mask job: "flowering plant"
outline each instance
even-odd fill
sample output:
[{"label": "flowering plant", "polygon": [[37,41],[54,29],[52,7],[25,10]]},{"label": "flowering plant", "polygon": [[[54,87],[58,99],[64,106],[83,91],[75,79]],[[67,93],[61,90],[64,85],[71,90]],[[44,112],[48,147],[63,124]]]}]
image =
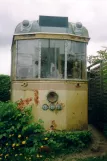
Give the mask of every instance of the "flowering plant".
[{"label": "flowering plant", "polygon": [[31,99],[22,100],[22,98],[19,102],[15,103],[7,102],[9,103],[0,102],[0,160],[13,160],[11,161],[18,160],[27,160],[29,157],[29,160],[35,160],[37,154],[38,154],[40,143],[39,141],[41,140],[44,130],[42,123],[43,122],[35,122],[37,123],[32,122],[33,118],[32,113],[32,107],[28,105],[31,100]]},{"label": "flowering plant", "polygon": [[[69,131],[56,131],[56,126],[57,126],[54,120],[52,122],[53,128],[54,126],[53,130],[49,131],[45,131],[43,125],[42,126],[43,121],[39,120],[38,122],[34,122],[33,119],[32,112],[32,108],[27,102],[27,105],[25,100],[20,100],[20,101],[16,103],[12,103],[10,102],[6,103],[0,102],[0,160],[3,161],[24,161],[28,160],[35,161],[45,161],[46,158],[52,158],[56,156],[58,154],[63,154],[67,152],[68,148],[69,152],[73,152],[79,149],[85,148],[90,143],[91,139],[91,133],[88,131],[73,132]],[[29,102],[31,102],[31,99],[29,99]]]}]

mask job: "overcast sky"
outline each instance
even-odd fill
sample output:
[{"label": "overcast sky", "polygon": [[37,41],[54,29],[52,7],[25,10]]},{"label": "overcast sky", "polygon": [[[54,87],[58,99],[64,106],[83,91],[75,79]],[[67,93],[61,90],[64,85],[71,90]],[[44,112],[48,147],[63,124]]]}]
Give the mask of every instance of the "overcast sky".
[{"label": "overcast sky", "polygon": [[88,29],[91,40],[90,40],[87,51],[88,55],[90,55],[95,54],[98,50],[103,49],[102,46],[107,46],[107,0],[0,0],[0,74],[10,74],[11,54],[11,46],[12,38],[14,31],[15,28],[17,24],[25,19],[32,20],[37,20],[39,16],[39,15],[60,16],[66,16],[69,18],[69,22],[82,22],[83,25]]}]

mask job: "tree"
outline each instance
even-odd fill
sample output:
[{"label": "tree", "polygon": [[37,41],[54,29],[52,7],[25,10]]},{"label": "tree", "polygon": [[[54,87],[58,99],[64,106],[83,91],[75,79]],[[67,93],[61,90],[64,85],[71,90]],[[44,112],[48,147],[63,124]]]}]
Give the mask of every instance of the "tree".
[{"label": "tree", "polygon": [[88,57],[88,61],[91,65],[92,64],[96,63],[102,60],[105,62],[106,60],[107,62],[107,49],[103,50],[97,51],[97,55],[95,56],[89,55]]}]

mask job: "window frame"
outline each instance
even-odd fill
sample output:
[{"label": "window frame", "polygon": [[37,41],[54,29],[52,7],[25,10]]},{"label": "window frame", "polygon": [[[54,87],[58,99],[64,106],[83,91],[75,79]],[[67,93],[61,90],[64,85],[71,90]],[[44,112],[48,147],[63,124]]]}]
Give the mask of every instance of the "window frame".
[{"label": "window frame", "polygon": [[[20,80],[22,81],[27,80],[25,81],[33,80],[37,81],[39,80],[43,81],[42,80],[59,81],[60,79],[60,81],[63,80],[61,81],[68,80],[75,80],[79,81],[78,80],[80,81],[87,80],[86,67],[86,53],[87,55],[86,51],[87,47],[87,43],[85,42],[82,43],[86,43],[85,54],[84,52],[85,65],[84,63],[85,67],[84,74],[85,75],[85,79],[79,78],[74,79],[76,78],[67,78],[67,47],[66,43],[69,41],[74,41],[72,40],[62,40],[60,41],[64,41],[64,52],[65,56],[64,71],[64,77],[62,79],[60,78],[41,78],[41,41],[42,37],[41,39],[36,39],[39,40],[39,56],[38,60],[39,64],[38,69],[38,78],[29,78],[19,79],[17,78],[17,74],[16,70],[17,72],[18,57],[18,41],[19,41],[21,40],[16,40],[16,49],[15,64],[15,70],[14,77],[15,75],[15,80]],[[57,39],[45,39],[48,40],[59,40]],[[32,40],[37,40],[35,39],[29,39],[29,41]],[[78,42],[80,41],[75,41]]]}]

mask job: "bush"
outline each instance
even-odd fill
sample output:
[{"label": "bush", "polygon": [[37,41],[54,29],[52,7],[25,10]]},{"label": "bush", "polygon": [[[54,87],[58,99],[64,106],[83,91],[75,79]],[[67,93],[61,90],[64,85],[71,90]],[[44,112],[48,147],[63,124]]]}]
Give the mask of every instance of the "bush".
[{"label": "bush", "polygon": [[1,102],[0,105],[0,159],[4,161],[4,160],[8,160],[12,161],[17,160],[27,160],[27,158],[34,160],[36,157],[36,155],[41,144],[40,144],[43,132],[44,132],[44,129],[40,122],[38,123],[30,123],[30,122],[32,119],[32,113],[31,115],[32,108],[28,106],[22,111],[17,108],[17,104],[15,103],[7,103]]},{"label": "bush", "polygon": [[45,138],[48,138],[47,141],[45,141],[50,148],[51,149],[52,149],[56,156],[57,154],[70,153],[80,151],[85,148],[87,148],[91,140],[91,133],[88,131],[74,131],[76,132],[68,131],[69,132],[65,131],[54,131],[50,133],[46,133],[45,136]]},{"label": "bush", "polygon": [[27,103],[31,101],[31,99],[28,99],[24,100],[20,100],[19,102],[15,103],[7,102],[9,103],[0,102],[0,160],[21,161],[29,160],[34,161],[43,161],[47,158],[53,158],[58,155],[70,152],[70,153],[73,152],[82,150],[82,149],[87,147],[90,142],[91,138],[91,133],[88,131],[72,132],[68,131],[45,131],[43,127],[43,122],[44,121],[40,120],[37,122],[33,122],[32,111],[32,107],[28,105],[27,107]]},{"label": "bush", "polygon": [[3,102],[10,100],[10,76],[6,75],[0,75],[0,101],[4,101]]}]

